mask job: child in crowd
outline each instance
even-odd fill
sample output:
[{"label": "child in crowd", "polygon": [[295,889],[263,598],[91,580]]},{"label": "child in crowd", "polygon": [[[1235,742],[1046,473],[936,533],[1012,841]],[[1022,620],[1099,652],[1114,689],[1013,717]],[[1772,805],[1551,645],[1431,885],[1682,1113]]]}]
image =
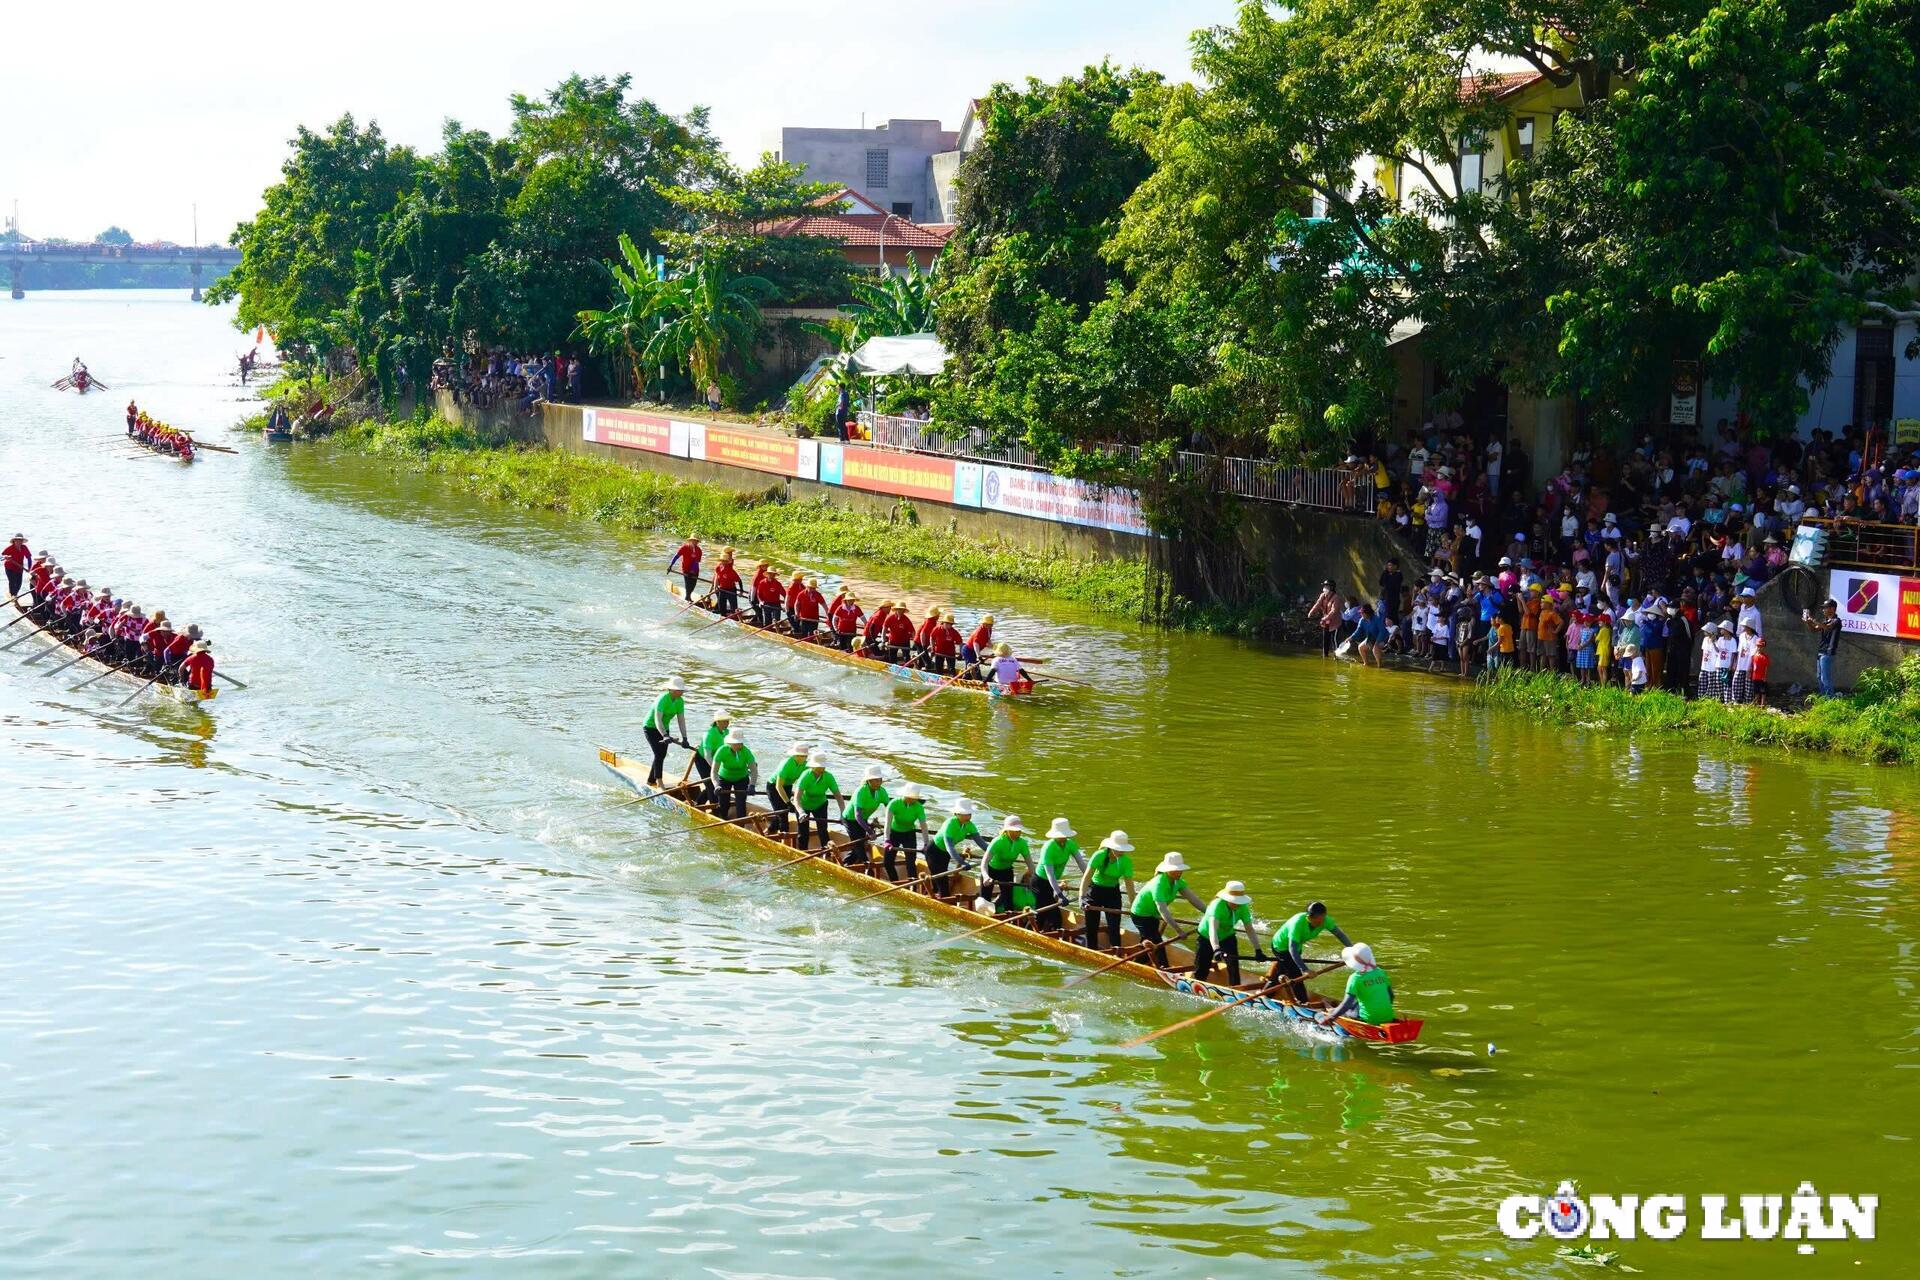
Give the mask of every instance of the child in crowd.
[{"label": "child in crowd", "polygon": [[1612,662],[1613,620],[1609,613],[1602,611],[1597,621],[1594,648],[1595,654],[1595,681],[1604,686],[1609,683]]},{"label": "child in crowd", "polygon": [[1764,637],[1755,636],[1753,651],[1749,663],[1750,686],[1754,702],[1757,706],[1764,707],[1768,706],[1768,673],[1770,665],[1770,659],[1766,652]]}]

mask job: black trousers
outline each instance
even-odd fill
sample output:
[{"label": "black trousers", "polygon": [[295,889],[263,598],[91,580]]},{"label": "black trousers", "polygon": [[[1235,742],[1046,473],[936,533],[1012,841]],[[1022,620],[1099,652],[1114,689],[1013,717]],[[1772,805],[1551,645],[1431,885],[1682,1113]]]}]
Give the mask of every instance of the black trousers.
[{"label": "black trousers", "polygon": [[932,877],[931,884],[933,892],[939,896],[947,896],[950,891],[950,880],[947,873],[952,863],[952,854],[938,839],[929,843],[925,852],[927,866]]},{"label": "black trousers", "polygon": [[809,638],[817,631],[819,623],[817,619],[800,619],[796,618],[793,624],[793,633],[800,638]]},{"label": "black trousers", "polygon": [[737,589],[728,588],[716,591],[716,599],[719,612],[731,616],[738,612],[738,598]]},{"label": "black trousers", "polygon": [[23,575],[23,570],[9,567],[6,571],[9,595],[19,595]]},{"label": "black trousers", "polygon": [[844,861],[849,865],[866,863],[870,857],[870,831],[868,824],[849,810],[843,816],[843,824],[853,845],[846,855]]},{"label": "black trousers", "polygon": [[1285,979],[1297,979],[1288,982],[1286,987],[1278,993],[1282,998],[1303,1003],[1307,994],[1304,983],[1296,980],[1305,977],[1305,969],[1295,961],[1287,950],[1281,949],[1276,954],[1267,976],[1266,985],[1271,987]]},{"label": "black trousers", "polygon": [[1195,947],[1193,977],[1195,981],[1204,981],[1210,972],[1214,958],[1222,959],[1226,964],[1230,985],[1238,986],[1241,981],[1241,975],[1236,935],[1230,934],[1216,947],[1203,931]]},{"label": "black trousers", "polygon": [[721,779],[718,785],[718,816],[723,819],[744,817],[747,811],[748,780],[744,778],[733,781]]},{"label": "black trousers", "polygon": [[1156,967],[1163,969],[1167,967],[1167,955],[1162,940],[1162,920],[1159,916],[1143,917],[1137,915],[1132,918],[1147,953]]},{"label": "black trousers", "polygon": [[883,867],[886,877],[894,883],[901,879],[896,873],[895,860],[898,853],[905,852],[905,880],[915,879],[918,841],[918,830],[909,830],[901,832],[890,832],[883,850]]},{"label": "black trousers", "polygon": [[1322,649],[1323,657],[1331,656],[1335,645],[1336,630],[1332,628],[1322,627]]},{"label": "black trousers", "polygon": [[652,750],[652,761],[647,779],[648,785],[659,786],[663,780],[664,766],[669,739],[650,723],[642,730]]},{"label": "black trousers", "polygon": [[774,783],[769,782],[766,787],[766,793],[772,813],[767,825],[767,831],[771,834],[785,835],[788,830],[788,815],[794,811],[790,801],[782,799]]},{"label": "black trousers", "polygon": [[1057,931],[1063,927],[1062,914],[1059,907],[1059,898],[1054,889],[1053,883],[1044,876],[1036,874],[1028,883],[1035,900],[1036,926],[1042,930]]},{"label": "black trousers", "polygon": [[801,851],[806,851],[809,847],[809,831],[817,831],[820,847],[825,850],[831,843],[829,829],[828,806],[823,802],[818,808],[801,810],[798,826],[798,837],[797,848]]},{"label": "black trousers", "polygon": [[991,892],[984,895],[994,902],[998,913],[1005,914],[1013,909],[1013,871],[1011,867],[1000,869],[985,867],[984,872],[983,890],[991,885]]},{"label": "black trousers", "polygon": [[946,676],[952,676],[957,674],[957,661],[955,656],[950,654],[932,654],[933,670],[938,674]]},{"label": "black trousers", "polygon": [[1101,922],[1103,917],[1116,951],[1122,946],[1121,916],[1122,894],[1120,885],[1106,886],[1089,883],[1082,902],[1084,940],[1087,947],[1096,951],[1100,949]]},{"label": "black trousers", "polygon": [[692,764],[705,786],[705,801],[710,804],[714,802],[716,794],[712,781],[712,767],[704,754],[696,751],[693,757]]},{"label": "black trousers", "polygon": [[698,568],[691,571],[682,570],[682,575],[685,586],[685,598],[690,601],[694,599],[699,579]]}]

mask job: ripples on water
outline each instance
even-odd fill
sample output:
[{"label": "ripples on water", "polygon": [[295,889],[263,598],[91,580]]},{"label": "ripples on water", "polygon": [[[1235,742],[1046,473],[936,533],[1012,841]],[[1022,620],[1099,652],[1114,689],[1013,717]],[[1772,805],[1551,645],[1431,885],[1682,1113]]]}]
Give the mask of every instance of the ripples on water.
[{"label": "ripples on water", "polygon": [[[1915,1055],[1912,783],[1889,771],[1546,730],[1465,710],[1450,687],[1209,640],[1138,633],[1034,597],[912,573],[862,571],[888,594],[997,606],[1005,630],[1096,685],[1046,707],[917,696],[673,616],[651,544],[448,500],[429,483],[249,441],[188,471],[121,462],[75,442],[111,432],[120,401],[48,397],[34,378],[76,341],[108,382],[203,430],[237,411],[215,368],[230,339],[168,301],[39,297],[0,316],[0,517],[214,633],[225,665],[255,687],[198,711],[49,681],[0,659],[0,815],[11,837],[1,882],[0,1251],[9,1275],[417,1272],[484,1257],[520,1273],[835,1277],[985,1267],[1017,1275],[1459,1274],[1484,1266],[1553,1270],[1546,1248],[1494,1243],[1496,1199],[1573,1176],[1597,1190],[1788,1191],[1800,1180],[1909,1198]],[[865,760],[1036,826],[1065,811],[1088,843],[1124,825],[1147,856],[1181,847],[1203,892],[1240,875],[1273,920],[1320,895],[1392,965],[1403,1005],[1432,1019],[1421,1047],[1383,1054],[1232,1016],[1139,1051],[1114,1046],[1188,1007],[1124,983],[1063,987],[1060,964],[978,943],[906,955],[947,928],[794,876],[726,884],[743,855],[671,814],[623,803],[594,768],[593,745],[633,746],[650,689],[678,670],[697,711],[728,704],[769,761],[795,736],[823,743],[848,776]],[[1701,1274],[1758,1274],[1775,1253],[1638,1244],[1628,1260]],[[1876,1016],[1808,1019],[1848,995]]]}]

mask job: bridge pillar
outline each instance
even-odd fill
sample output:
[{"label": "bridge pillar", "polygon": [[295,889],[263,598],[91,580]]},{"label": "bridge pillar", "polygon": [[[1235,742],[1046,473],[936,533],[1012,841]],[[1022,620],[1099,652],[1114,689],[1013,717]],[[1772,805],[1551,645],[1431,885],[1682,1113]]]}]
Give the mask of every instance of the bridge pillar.
[{"label": "bridge pillar", "polygon": [[11,286],[10,295],[12,299],[17,300],[25,299],[23,280],[22,262],[16,257],[10,262],[11,272]]},{"label": "bridge pillar", "polygon": [[191,301],[198,302],[203,301],[201,286],[202,265],[197,261],[190,264],[190,277],[192,282]]}]

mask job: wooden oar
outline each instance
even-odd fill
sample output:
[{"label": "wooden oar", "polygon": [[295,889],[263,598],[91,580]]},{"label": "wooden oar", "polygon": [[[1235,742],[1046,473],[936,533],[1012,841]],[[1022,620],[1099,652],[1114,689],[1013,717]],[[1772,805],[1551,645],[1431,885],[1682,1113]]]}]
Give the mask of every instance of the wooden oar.
[{"label": "wooden oar", "polygon": [[891,884],[886,888],[864,895],[853,900],[854,904],[872,899],[928,882],[935,878],[937,874],[951,874],[949,873],[930,873],[914,879]]},{"label": "wooden oar", "polygon": [[30,614],[22,610],[16,618],[0,626],[0,630],[10,629],[11,627],[31,618]]},{"label": "wooden oar", "polygon": [[1309,978],[1319,976],[1342,963],[1334,961],[1331,966],[1298,978],[1288,977],[1263,988],[1237,996],[1232,1000],[1221,1002],[1198,1014],[1137,1037],[1124,1043],[1121,1047],[1132,1048],[1197,1024],[1240,1005],[1276,992],[1296,981],[1303,982]]},{"label": "wooden oar", "polygon": [[949,936],[909,950],[908,954],[916,954],[937,949],[951,943],[977,936],[1037,915],[1036,909],[1029,909],[1013,915],[1000,918],[984,926],[956,935]]},{"label": "wooden oar", "polygon": [[925,695],[915,700],[912,705],[916,707],[922,705],[940,692],[956,684],[960,678],[958,675],[944,678],[935,688]]},{"label": "wooden oar", "polygon": [[165,673],[164,668],[161,675],[157,675],[141,686],[116,705],[121,706],[126,705],[137,698],[162,679]]},{"label": "wooden oar", "polygon": [[101,646],[96,646],[92,649],[82,650],[79,656],[57,667],[41,673],[43,678],[52,676],[96,655]]},{"label": "wooden oar", "polygon": [[734,819],[706,822],[684,829],[681,835],[726,826],[737,826],[764,817],[770,816],[771,810],[751,811],[743,817]]},{"label": "wooden oar", "polygon": [[1087,971],[1070,978],[1063,986],[1070,987],[1112,971],[1138,959],[1142,955],[1150,954],[1156,947],[1166,947],[1178,942],[1189,933],[1185,929],[1178,934],[1159,943],[1146,943],[1128,953],[1096,970]]},{"label": "wooden oar", "polygon": [[231,684],[237,688],[245,689],[250,686],[220,671],[216,670],[212,673],[216,678],[224,680]]},{"label": "wooden oar", "polygon": [[0,648],[0,652],[10,649],[33,637],[49,630],[52,624],[47,623],[41,625],[31,632],[23,634]]},{"label": "wooden oar", "polygon": [[233,454],[238,454],[238,450],[227,447],[213,445],[192,437],[188,437],[194,448]]},{"label": "wooden oar", "polygon": [[[119,667],[111,667],[107,670],[90,677],[79,685],[71,687],[73,692],[87,687],[91,684],[117,672],[122,672],[126,670],[126,665]],[[156,681],[161,677],[155,676]]]},{"label": "wooden oar", "polygon": [[723,881],[719,887],[726,887],[762,876],[849,848],[853,842],[848,841],[807,852],[796,858],[789,859],[769,867],[756,868],[750,871]]}]

